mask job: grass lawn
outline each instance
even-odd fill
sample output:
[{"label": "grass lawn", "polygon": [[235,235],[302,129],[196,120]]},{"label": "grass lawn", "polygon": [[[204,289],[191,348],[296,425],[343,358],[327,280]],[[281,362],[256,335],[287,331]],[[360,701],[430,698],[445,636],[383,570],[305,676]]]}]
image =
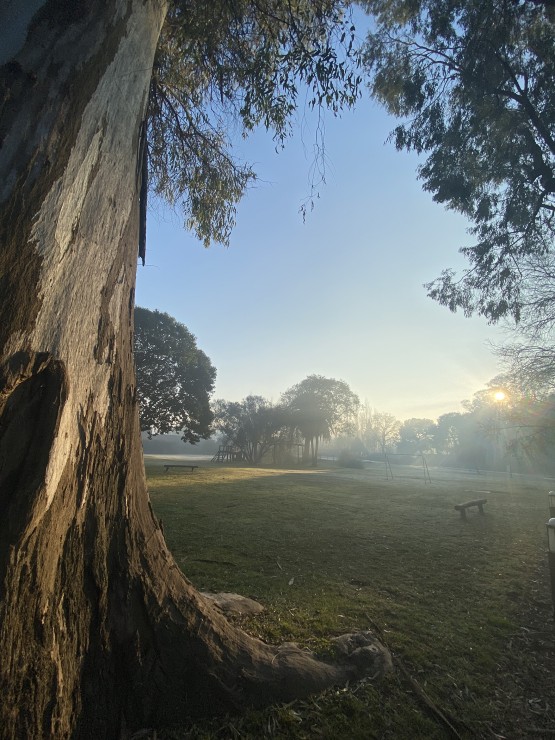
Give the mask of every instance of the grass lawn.
[{"label": "grass lawn", "polygon": [[[230,467],[202,463],[198,471],[164,473],[160,461],[146,462],[151,500],[177,564],[200,590],[235,592],[258,600],[267,608],[260,616],[242,620],[241,627],[268,642],[295,641],[325,655],[333,635],[372,628],[393,652],[396,671],[380,684],[367,681],[302,702],[177,730],[167,737],[182,738],[361,738],[506,738],[555,737],[555,637],[546,560],[547,491],[554,485],[547,480],[431,469],[432,482],[425,484],[419,468],[394,468],[395,479],[386,481],[384,468],[376,463],[363,470],[328,467],[306,470]],[[452,506],[480,496],[488,499],[483,516],[472,510],[465,522]]]}]

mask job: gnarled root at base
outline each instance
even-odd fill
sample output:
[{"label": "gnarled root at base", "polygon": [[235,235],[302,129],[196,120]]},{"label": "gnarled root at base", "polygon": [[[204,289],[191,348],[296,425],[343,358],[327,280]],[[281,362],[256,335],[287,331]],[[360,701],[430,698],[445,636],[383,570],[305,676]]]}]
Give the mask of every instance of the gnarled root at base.
[{"label": "gnarled root at base", "polygon": [[[372,632],[366,631],[344,635],[334,639],[337,656],[334,662],[319,660],[311,652],[291,643],[275,646],[269,645],[249,635],[228,621],[211,600],[194,592],[204,616],[195,630],[198,642],[191,646],[191,631],[185,631],[184,641],[189,643],[186,648],[188,667],[183,666],[181,688],[174,683],[171,697],[164,691],[164,699],[158,698],[155,703],[159,710],[156,722],[163,724],[227,712],[238,713],[248,708],[260,708],[271,704],[301,699],[334,686],[339,686],[368,677],[376,681],[393,668],[390,653],[376,638]],[[172,662],[180,651],[179,638],[176,633],[166,646],[172,652],[161,656],[163,665],[166,657]],[[168,674],[176,677],[175,663]]]},{"label": "gnarled root at base", "polygon": [[[346,674],[344,680],[354,680],[366,677],[377,679],[381,678],[393,668],[391,653],[376,637],[370,630],[353,633],[348,633],[331,639],[336,651],[337,663],[331,666],[339,672]],[[247,597],[232,593],[218,593],[200,592],[206,598],[218,608],[226,616],[242,616],[259,614],[265,609],[260,603]],[[329,664],[316,659],[310,651],[304,650],[295,643],[285,643],[275,649],[274,661],[276,670],[295,671],[295,667],[308,658],[308,670],[312,669],[320,673],[324,664],[329,670]]]},{"label": "gnarled root at base", "polygon": [[310,652],[302,649],[294,643],[286,643],[274,649],[275,653],[271,668],[276,673],[268,678],[269,685],[278,680],[281,694],[275,698],[269,697],[271,701],[286,701],[304,697],[310,694],[322,691],[330,686],[341,685],[368,677],[375,679],[381,678],[392,669],[392,661],[390,653],[375,637],[369,630],[341,635],[333,640],[337,650],[336,662],[330,663],[318,659]]}]

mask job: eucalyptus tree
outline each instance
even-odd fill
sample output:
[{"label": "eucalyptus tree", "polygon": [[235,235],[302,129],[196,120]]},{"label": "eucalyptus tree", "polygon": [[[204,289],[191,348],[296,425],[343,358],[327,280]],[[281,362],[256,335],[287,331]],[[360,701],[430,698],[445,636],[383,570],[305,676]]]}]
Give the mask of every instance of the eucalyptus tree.
[{"label": "eucalyptus tree", "polygon": [[551,2],[516,0],[415,0],[368,0],[362,4],[374,15],[375,27],[369,35],[363,55],[372,94],[400,121],[391,136],[397,148],[415,151],[425,159],[419,170],[424,189],[432,193],[434,200],[464,215],[470,222],[474,244],[460,249],[470,264],[461,276],[448,269],[427,286],[430,296],[453,310],[462,309],[467,315],[476,312],[495,322],[505,316],[519,321],[523,301],[521,268],[529,257],[552,253],[555,226],[555,16]]},{"label": "eucalyptus tree", "polygon": [[360,675],[360,666],[321,663],[302,651],[268,646],[233,627],[190,584],[174,563],[148,500],[142,462],[133,361],[133,305],[138,243],[144,256],[144,218],[148,186],[183,205],[188,225],[205,241],[227,238],[236,202],[252,174],[236,162],[227,146],[227,120],[246,132],[261,124],[273,130],[279,144],[287,133],[299,98],[337,110],[357,97],[356,72],[349,67],[352,32],[342,2],[327,0],[284,2],[280,0],[189,2],[178,0],[120,0],[67,3],[60,0],[22,0],[4,7],[0,51],[0,434],[0,731],[3,737],[118,737],[132,730],[209,711],[233,709],[291,697]]}]

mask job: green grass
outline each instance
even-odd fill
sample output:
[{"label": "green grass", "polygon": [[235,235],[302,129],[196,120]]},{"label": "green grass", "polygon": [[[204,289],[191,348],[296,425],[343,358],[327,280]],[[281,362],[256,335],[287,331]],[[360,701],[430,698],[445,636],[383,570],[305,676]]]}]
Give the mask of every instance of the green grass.
[{"label": "green grass", "polygon": [[[193,583],[202,590],[237,592],[260,601],[267,608],[262,615],[241,622],[246,630],[268,642],[296,641],[326,655],[331,637],[345,632],[377,627],[399,664],[404,667],[436,706],[455,720],[461,737],[526,737],[525,726],[555,730],[552,712],[531,712],[531,700],[546,693],[535,658],[520,638],[530,627],[531,603],[553,634],[545,559],[545,522],[547,518],[547,481],[432,471],[432,484],[424,484],[418,469],[404,468],[403,476],[387,481],[379,465],[368,470],[326,469],[309,471],[241,468],[204,465],[195,473],[164,474],[160,466],[147,467],[152,503],[179,566]],[[343,690],[333,690],[313,700],[190,729],[173,737],[410,738],[440,738],[453,736],[426,707],[400,670],[379,685],[368,682]],[[488,498],[484,516],[471,512],[465,522],[453,508],[454,504],[481,496]],[[551,706],[555,706],[555,693],[552,689]]]}]

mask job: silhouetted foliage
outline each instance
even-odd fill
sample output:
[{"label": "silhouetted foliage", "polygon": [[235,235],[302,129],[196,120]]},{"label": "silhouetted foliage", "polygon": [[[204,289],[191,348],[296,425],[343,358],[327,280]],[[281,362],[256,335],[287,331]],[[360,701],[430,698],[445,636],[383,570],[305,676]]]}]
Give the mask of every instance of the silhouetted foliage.
[{"label": "silhouetted foliage", "polygon": [[281,403],[288,410],[292,427],[298,430],[305,440],[305,459],[309,458],[309,447],[312,464],[317,464],[319,439],[330,439],[331,435],[344,434],[353,434],[356,427],[356,416],[360,402],[358,396],[353,393],[346,382],[317,375],[311,375],[282,394]]},{"label": "silhouetted foliage", "polygon": [[403,422],[399,429],[399,440],[397,446],[398,453],[407,453],[407,454],[428,452],[432,450],[435,426],[433,420],[424,418],[411,418]]},{"label": "silhouetted foliage", "polygon": [[495,349],[496,353],[502,360],[503,372],[517,384],[526,388],[531,392],[543,395],[555,392],[555,262],[553,252],[542,255],[531,255],[520,264],[521,281],[520,286],[521,304],[520,319],[517,325],[512,327],[511,338],[503,345]]},{"label": "silhouetted foliage", "polygon": [[264,456],[279,439],[280,433],[284,429],[285,419],[283,409],[260,396],[249,395],[240,402],[231,402],[220,399],[214,402],[214,426],[224,437],[227,443],[236,447],[242,452],[245,459],[252,464],[259,464]]},{"label": "silhouetted foliage", "polygon": [[210,399],[216,376],[216,370],[204,352],[197,347],[195,338],[186,327],[167,314],[138,307],[135,310],[135,356],[137,379],[137,391],[140,408],[141,430],[153,435],[179,431],[184,442],[195,443],[210,436],[213,416],[210,406]]},{"label": "silhouetted foliage", "polygon": [[522,299],[520,267],[528,255],[544,255],[552,249],[555,223],[555,27],[552,10],[539,3],[505,0],[443,2],[438,0],[369,0],[363,4],[375,17],[375,30],[369,35],[363,56],[372,93],[392,114],[403,119],[391,135],[398,149],[412,150],[427,157],[418,172],[426,190],[432,192],[435,200],[465,215],[473,225],[471,232],[477,243],[461,250],[471,264],[461,277],[449,269],[427,286],[431,297],[453,310],[460,308],[468,315],[476,311],[494,322],[504,316],[521,317]]},{"label": "silhouetted foliage", "polygon": [[236,0],[232,3],[222,0],[206,3],[185,3],[175,0],[171,4],[157,50],[150,89],[147,128],[149,175],[151,186],[156,193],[181,207],[187,224],[207,246],[213,240],[227,244],[234,221],[236,204],[255,175],[250,167],[236,160],[232,153],[230,132],[248,133],[260,125],[272,131],[277,145],[281,146],[290,132],[292,116],[301,99],[312,108],[328,108],[335,114],[356,101],[360,80],[353,59],[354,27],[351,23],[347,2],[332,0],[302,0],[293,4],[274,0]]},{"label": "silhouetted foliage", "polygon": [[394,449],[399,439],[399,431],[402,423],[393,415],[387,412],[374,412],[371,422],[371,427],[367,433],[369,438],[373,439],[375,443],[381,452],[385,452],[389,449]]}]

